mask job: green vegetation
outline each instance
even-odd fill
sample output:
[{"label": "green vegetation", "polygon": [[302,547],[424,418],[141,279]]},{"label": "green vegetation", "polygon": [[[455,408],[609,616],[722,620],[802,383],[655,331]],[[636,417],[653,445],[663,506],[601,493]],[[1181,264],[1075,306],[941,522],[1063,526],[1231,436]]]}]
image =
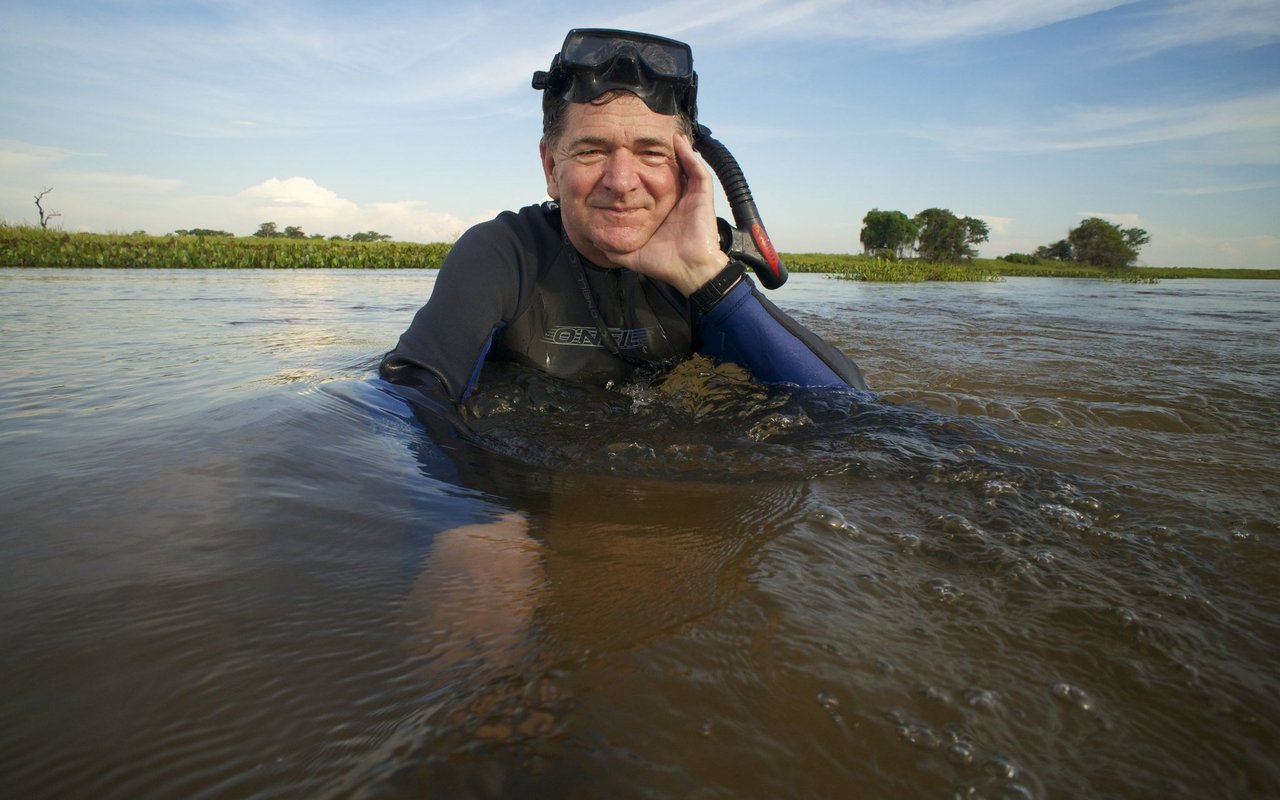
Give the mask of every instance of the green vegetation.
[{"label": "green vegetation", "polygon": [[[978,251],[972,246],[989,240],[989,227],[985,221],[969,217],[960,218],[947,209],[929,208],[909,219],[903,212],[873,209],[864,216],[860,237],[864,254],[899,259],[914,253],[926,262],[943,263],[961,263],[971,261]],[[1081,220],[1080,225],[1070,230],[1066,239],[1038,248],[1034,255],[1014,254],[1004,257],[1007,262],[1035,265],[1045,261],[1074,262],[1090,266],[1122,270],[1129,268],[1137,261],[1140,248],[1151,240],[1149,234],[1141,228],[1124,228],[1096,217]]]},{"label": "green vegetation", "polygon": [[1119,269],[1129,267],[1137,260],[1139,249],[1150,241],[1150,235],[1142,228],[1124,228],[1096,217],[1083,219],[1079,226],[1069,231],[1067,239],[1038,248],[1034,257],[1041,259],[1055,259],[1061,261],[1076,261],[1095,266]]},{"label": "green vegetation", "polygon": [[273,268],[438,268],[452,245],[445,243],[426,244],[380,241],[360,241],[278,237],[234,237],[219,235],[172,235],[68,233],[31,227],[0,225],[0,266],[96,268],[214,268],[254,269]]},{"label": "green vegetation", "polygon": [[996,262],[942,263],[911,259],[893,259],[862,255],[824,254],[807,253],[803,254],[782,254],[783,263],[790,272],[815,272],[832,274],[845,279],[878,282],[964,281],[985,281],[998,280],[1002,273],[989,265]]},{"label": "green vegetation", "polygon": [[1280,270],[1198,268],[1176,267],[1137,267],[1114,269],[1073,262],[1056,261],[1024,263],[1020,260],[1034,258],[1015,254],[997,259],[973,259],[963,264],[938,264],[909,259],[895,260],[863,255],[817,254],[784,254],[780,255],[788,271],[797,273],[812,272],[825,273],[852,280],[909,282],[926,280],[935,281],[979,281],[998,280],[1003,277],[1063,277],[1099,279],[1138,283],[1153,283],[1163,279],[1198,278],[1249,279],[1280,279]]},{"label": "green vegetation", "polygon": [[864,216],[860,239],[865,254],[891,258],[902,258],[914,251],[927,262],[938,264],[959,263],[973,258],[977,254],[973,245],[989,240],[989,228],[986,222],[972,217],[958,217],[948,209],[929,208],[910,218],[900,211],[884,211],[873,209]]},{"label": "green vegetation", "polygon": [[[29,226],[0,225],[0,267],[131,268],[236,268],[241,269],[292,268],[438,268],[451,247],[450,243],[417,243],[355,240],[359,233],[349,238],[234,237],[221,230],[195,229],[170,235],[69,233]],[[1255,278],[1280,279],[1280,270],[1136,267],[1120,270],[1015,253],[999,259],[969,259],[959,264],[847,254],[782,253],[788,271],[825,273],[852,280],[905,282],[924,281],[986,281],[1008,276],[1101,278],[1134,281],[1180,278]]]}]

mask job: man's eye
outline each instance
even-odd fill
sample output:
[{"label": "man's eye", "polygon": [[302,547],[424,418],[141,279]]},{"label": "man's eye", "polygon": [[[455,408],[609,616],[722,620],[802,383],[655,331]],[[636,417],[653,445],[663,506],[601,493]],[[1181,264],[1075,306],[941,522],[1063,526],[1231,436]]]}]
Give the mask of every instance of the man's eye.
[{"label": "man's eye", "polygon": [[577,161],[585,163],[595,163],[605,159],[605,152],[600,149],[584,149],[572,152],[572,158]]},{"label": "man's eye", "polygon": [[661,166],[667,163],[670,159],[670,154],[664,151],[656,150],[650,151],[642,151],[639,156],[643,162],[651,166]]}]

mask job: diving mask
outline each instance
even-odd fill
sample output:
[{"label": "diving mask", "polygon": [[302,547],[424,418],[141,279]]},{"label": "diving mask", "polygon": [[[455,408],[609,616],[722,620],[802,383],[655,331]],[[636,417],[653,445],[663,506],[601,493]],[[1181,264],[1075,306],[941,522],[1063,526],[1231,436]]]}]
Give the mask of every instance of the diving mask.
[{"label": "diving mask", "polygon": [[554,57],[550,70],[534,72],[532,88],[560,94],[567,102],[586,103],[611,90],[625,90],[637,95],[653,112],[669,115],[683,112],[692,120],[696,120],[696,98],[697,76],[693,70],[691,49],[687,44],[655,35],[610,29],[572,29],[567,35],[560,53]]}]

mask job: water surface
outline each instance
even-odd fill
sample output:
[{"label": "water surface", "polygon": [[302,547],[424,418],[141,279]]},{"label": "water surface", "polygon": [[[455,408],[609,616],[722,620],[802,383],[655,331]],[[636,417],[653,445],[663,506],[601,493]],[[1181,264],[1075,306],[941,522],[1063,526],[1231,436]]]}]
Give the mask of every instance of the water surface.
[{"label": "water surface", "polygon": [[374,367],[430,292],[434,272],[0,271],[0,454],[0,793],[9,797],[1259,797],[1280,794],[1277,550],[1279,290],[1267,282],[1187,280],[1138,285],[1043,278],[970,285],[865,285],[795,274],[774,300],[859,361],[877,395],[760,390],[730,371],[692,362],[662,386],[593,390],[511,372],[493,373],[471,409],[480,445],[431,439],[403,399],[374,379]]}]

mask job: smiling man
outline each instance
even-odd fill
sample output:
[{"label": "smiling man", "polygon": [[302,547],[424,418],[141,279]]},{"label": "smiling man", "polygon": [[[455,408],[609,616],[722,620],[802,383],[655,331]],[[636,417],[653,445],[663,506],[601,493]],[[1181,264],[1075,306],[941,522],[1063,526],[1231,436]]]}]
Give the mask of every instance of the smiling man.
[{"label": "smiling man", "polygon": [[461,402],[475,388],[486,360],[512,361],[562,377],[608,386],[632,380],[652,380],[694,352],[742,365],[760,382],[818,386],[867,388],[855,363],[775,307],[755,289],[743,265],[722,253],[713,202],[715,184],[693,147],[697,83],[688,46],[670,39],[626,31],[577,29],[570,32],[548,71],[534,73],[534,87],[543,91],[543,134],[539,150],[551,201],[505,213],[464,233],[445,260],[430,298],[380,366],[383,377]]}]

